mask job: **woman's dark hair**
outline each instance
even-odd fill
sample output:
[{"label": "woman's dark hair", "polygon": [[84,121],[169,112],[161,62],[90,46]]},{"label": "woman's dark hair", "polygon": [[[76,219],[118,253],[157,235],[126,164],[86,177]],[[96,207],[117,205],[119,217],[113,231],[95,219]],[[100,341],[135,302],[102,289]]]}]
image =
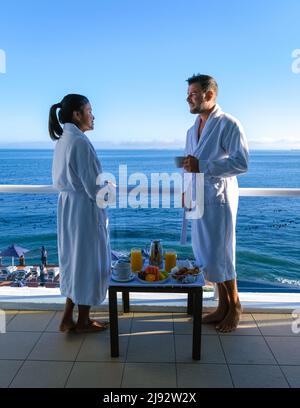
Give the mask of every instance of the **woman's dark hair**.
[{"label": "woman's dark hair", "polygon": [[[51,139],[55,141],[59,139],[63,132],[61,125],[67,123],[72,123],[73,111],[81,111],[84,105],[90,102],[85,96],[77,94],[69,94],[64,97],[60,103],[55,104],[51,106],[49,114],[49,119],[48,126],[49,132]],[[57,109],[60,109],[58,113],[58,118],[56,113]]]}]

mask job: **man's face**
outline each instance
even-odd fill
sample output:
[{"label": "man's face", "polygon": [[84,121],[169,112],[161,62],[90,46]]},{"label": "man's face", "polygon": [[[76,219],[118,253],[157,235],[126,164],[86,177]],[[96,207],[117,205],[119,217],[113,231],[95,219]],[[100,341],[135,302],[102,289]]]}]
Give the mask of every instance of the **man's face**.
[{"label": "man's face", "polygon": [[189,105],[190,111],[193,114],[199,114],[204,112],[210,109],[209,102],[207,99],[207,93],[203,92],[200,85],[196,83],[189,85],[188,90],[187,97],[187,101]]}]

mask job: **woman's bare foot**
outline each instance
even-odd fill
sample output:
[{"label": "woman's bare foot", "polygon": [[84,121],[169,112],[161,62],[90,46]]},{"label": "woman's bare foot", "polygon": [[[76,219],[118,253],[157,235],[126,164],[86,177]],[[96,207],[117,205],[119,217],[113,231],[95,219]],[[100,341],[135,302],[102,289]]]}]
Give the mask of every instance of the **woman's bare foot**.
[{"label": "woman's bare foot", "polygon": [[227,333],[235,330],[238,326],[242,312],[242,308],[240,303],[239,303],[234,306],[229,308],[229,310],[226,316],[216,327],[217,330],[223,333]]},{"label": "woman's bare foot", "polygon": [[228,307],[220,308],[219,306],[215,311],[206,315],[202,318],[202,323],[205,324],[209,324],[218,323],[222,321],[226,316],[228,312]]},{"label": "woman's bare foot", "polygon": [[75,322],[71,319],[72,320],[62,320],[60,324],[59,329],[61,332],[65,332],[70,330],[74,330],[76,326]]},{"label": "woman's bare foot", "polygon": [[76,333],[87,333],[98,332],[106,330],[109,326],[109,322],[103,322],[91,319],[89,319],[87,324],[82,326],[77,324],[75,329]]}]

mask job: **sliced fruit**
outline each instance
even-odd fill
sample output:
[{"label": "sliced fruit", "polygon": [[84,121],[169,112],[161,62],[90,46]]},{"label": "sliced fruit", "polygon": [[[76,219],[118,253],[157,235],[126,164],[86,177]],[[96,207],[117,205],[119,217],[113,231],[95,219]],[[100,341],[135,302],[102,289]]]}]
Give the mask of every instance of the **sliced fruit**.
[{"label": "sliced fruit", "polygon": [[159,268],[156,266],[148,265],[145,269],[146,276],[147,274],[151,274],[155,275],[155,280],[159,280]]},{"label": "sliced fruit", "polygon": [[155,281],[156,279],[156,275],[151,273],[147,273],[145,279],[147,281]]}]

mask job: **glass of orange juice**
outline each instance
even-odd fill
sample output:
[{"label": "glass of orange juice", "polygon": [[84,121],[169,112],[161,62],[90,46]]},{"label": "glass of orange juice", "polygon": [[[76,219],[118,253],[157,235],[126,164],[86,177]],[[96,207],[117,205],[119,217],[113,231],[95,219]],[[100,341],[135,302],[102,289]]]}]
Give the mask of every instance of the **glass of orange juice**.
[{"label": "glass of orange juice", "polygon": [[141,271],[143,266],[142,252],[141,249],[134,248],[132,249],[131,250],[131,268],[132,272],[134,272]]},{"label": "glass of orange juice", "polygon": [[172,268],[176,266],[176,262],[177,256],[176,252],[173,250],[167,250],[165,253],[165,270],[166,272],[170,272]]}]

